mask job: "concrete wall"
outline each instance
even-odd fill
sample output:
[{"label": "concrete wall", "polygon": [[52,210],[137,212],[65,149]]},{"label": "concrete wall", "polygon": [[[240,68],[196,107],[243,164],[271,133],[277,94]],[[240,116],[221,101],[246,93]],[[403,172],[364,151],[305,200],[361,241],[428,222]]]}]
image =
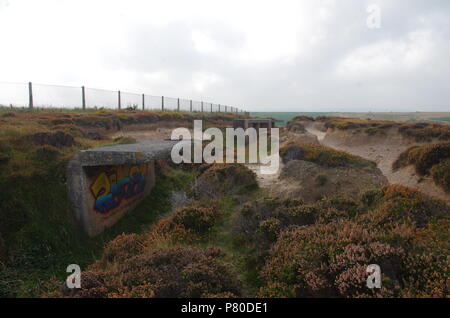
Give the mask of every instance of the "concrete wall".
[{"label": "concrete wall", "polygon": [[[67,187],[68,195],[76,221],[89,236],[95,236],[114,224],[126,213],[133,209],[143,198],[149,194],[155,183],[155,160],[170,158],[171,148],[180,141],[162,140],[150,140],[144,142],[129,144],[98,147],[79,151],[70,161],[67,167]],[[192,141],[186,141],[190,146]]]},{"label": "concrete wall", "polygon": [[128,212],[136,207],[139,202],[150,193],[155,183],[155,169],[154,160],[145,163],[130,165],[88,166],[79,166],[69,167],[69,196],[71,200],[77,221],[86,233],[90,236],[95,236],[114,224]]}]

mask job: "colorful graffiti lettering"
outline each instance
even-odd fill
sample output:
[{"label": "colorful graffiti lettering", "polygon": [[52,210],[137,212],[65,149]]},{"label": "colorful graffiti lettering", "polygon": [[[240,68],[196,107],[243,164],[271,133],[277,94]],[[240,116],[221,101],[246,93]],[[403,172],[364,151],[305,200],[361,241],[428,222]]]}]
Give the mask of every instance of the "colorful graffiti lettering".
[{"label": "colorful graffiti lettering", "polygon": [[118,207],[124,202],[140,194],[144,191],[146,183],[145,177],[148,171],[148,166],[145,164],[135,166],[117,166],[98,173],[90,187],[92,193],[95,199],[94,210],[102,214],[106,214]]}]

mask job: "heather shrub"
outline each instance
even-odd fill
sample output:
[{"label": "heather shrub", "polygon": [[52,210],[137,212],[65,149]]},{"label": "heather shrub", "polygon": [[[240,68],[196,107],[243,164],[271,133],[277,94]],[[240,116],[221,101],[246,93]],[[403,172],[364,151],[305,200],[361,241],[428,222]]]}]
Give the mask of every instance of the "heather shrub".
[{"label": "heather shrub", "polygon": [[103,273],[99,272],[86,271],[81,273],[81,280],[80,278],[81,285],[81,289],[70,289],[64,284],[60,291],[61,292],[53,296],[60,297],[85,298],[106,298],[108,295],[108,290],[107,286],[108,276]]},{"label": "heather shrub", "polygon": [[314,204],[306,204],[301,200],[282,200],[270,198],[246,203],[240,211],[234,216],[232,232],[234,237],[234,241],[236,245],[248,247],[258,263],[262,263],[273,243],[276,241],[279,234],[291,226],[307,226],[316,223],[320,223],[337,222],[342,219],[347,219],[353,217],[357,212],[359,208],[358,204],[350,200],[342,199],[326,199],[319,201]]},{"label": "heather shrub", "polygon": [[231,195],[242,194],[258,187],[255,173],[243,165],[241,164],[212,164],[197,178],[195,185],[195,195],[201,198],[215,198],[227,195]]},{"label": "heather shrub", "polygon": [[434,123],[404,123],[399,127],[399,131],[403,136],[414,138],[418,142],[425,142],[430,141],[433,139],[437,139],[445,141],[450,139],[450,125],[445,125]]},{"label": "heather shrub", "polygon": [[[393,292],[384,293],[386,291],[368,290],[366,285],[367,277],[367,265],[372,264],[377,264],[382,268],[384,281],[382,282],[386,289],[394,289],[400,286],[401,272],[401,267],[405,254],[403,248],[397,248],[385,243],[377,242],[373,242],[364,245],[348,244],[340,254],[336,256],[330,268],[331,273],[335,274],[336,279],[335,284],[341,296],[348,297],[368,296],[378,294],[385,297],[393,295]],[[383,291],[383,294],[378,293]]]},{"label": "heather shrub", "polygon": [[134,234],[121,234],[107,244],[104,249],[102,256],[98,262],[100,264],[103,266],[107,265],[107,264],[116,262],[118,263],[122,262],[135,255],[139,254],[143,250],[144,246],[144,239],[142,235]]},{"label": "heather shrub", "polygon": [[198,202],[191,203],[192,204],[178,208],[174,213],[172,220],[173,223],[181,225],[185,228],[192,231],[196,234],[202,235],[209,232],[223,214],[216,206],[212,205],[207,206]]},{"label": "heather shrub", "polygon": [[400,155],[398,159],[393,163],[393,169],[395,170],[408,165],[414,165],[416,172],[420,175],[425,175],[429,174],[431,168],[435,165],[450,158],[450,142],[442,143],[421,146],[415,146],[408,149]]},{"label": "heather shrub", "polygon": [[419,228],[426,226],[431,220],[436,219],[444,218],[448,217],[450,211],[448,205],[442,201],[433,199],[423,194],[417,190],[411,189],[404,186],[396,185],[392,185],[384,188],[381,192],[381,196],[376,203],[376,208],[361,216],[361,221],[371,225],[384,226],[388,227],[394,224],[401,223],[410,223]]},{"label": "heather shrub", "polygon": [[[369,193],[370,206],[364,203],[357,207],[343,202],[341,208],[348,206],[354,213],[349,213],[349,217],[320,221],[308,226],[291,226],[280,232],[270,251],[262,273],[265,283],[260,290],[260,296],[297,297],[446,297],[448,291],[446,280],[448,273],[449,208],[445,203],[428,197],[417,191],[399,186],[388,186],[378,193]],[[370,289],[366,287],[367,274],[366,269],[369,264],[379,264],[382,272],[382,289]]]},{"label": "heather shrub", "polygon": [[261,235],[265,237],[270,241],[275,241],[281,229],[281,221],[278,219],[274,218],[270,218],[260,222],[257,230]]},{"label": "heather shrub", "polygon": [[351,154],[341,151],[315,144],[292,142],[280,148],[280,155],[284,164],[292,160],[300,160],[309,161],[325,167],[346,167],[351,166],[366,167],[364,166],[373,167],[377,165],[373,162]]},{"label": "heather shrub", "polygon": [[165,218],[161,219],[152,226],[150,231],[146,234],[145,241],[145,250],[151,250],[149,249],[168,247],[172,246],[176,244],[182,244],[193,243],[199,241],[199,237],[193,234],[191,230],[185,228],[183,225],[174,223],[170,217]]},{"label": "heather shrub", "polygon": [[[225,254],[216,248],[203,249],[183,246],[175,246],[169,248],[155,249],[135,256],[109,267],[101,273],[86,272],[82,273],[82,289],[63,293],[64,296],[75,297],[148,297],[164,298],[213,297],[217,295],[241,295],[241,285],[231,266],[224,261]],[[86,282],[85,277],[89,278]]]},{"label": "heather shrub", "polygon": [[441,186],[446,192],[450,192],[450,158],[449,158],[433,166],[430,171],[434,181],[436,184]]}]

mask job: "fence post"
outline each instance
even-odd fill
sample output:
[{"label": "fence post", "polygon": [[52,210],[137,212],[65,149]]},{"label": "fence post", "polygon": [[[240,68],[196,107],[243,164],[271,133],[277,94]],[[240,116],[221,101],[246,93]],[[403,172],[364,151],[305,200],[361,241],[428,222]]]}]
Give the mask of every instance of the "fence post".
[{"label": "fence post", "polygon": [[203,100],[201,103],[201,112],[203,112]]},{"label": "fence post", "polygon": [[82,86],[82,109],[84,110],[86,109],[86,105],[85,92],[85,88],[86,87]]},{"label": "fence post", "polygon": [[190,100],[190,112],[192,112],[192,100]]},{"label": "fence post", "polygon": [[118,108],[120,111],[121,107],[121,93],[119,89],[118,94]]},{"label": "fence post", "polygon": [[145,94],[142,94],[142,110],[146,109],[145,108]]},{"label": "fence post", "polygon": [[29,82],[28,87],[29,85],[29,108],[33,108],[33,97],[32,86],[32,82]]},{"label": "fence post", "polygon": [[162,110],[164,110],[164,96],[162,96]]},{"label": "fence post", "polygon": [[180,111],[180,100],[178,97],[177,102],[177,110]]}]

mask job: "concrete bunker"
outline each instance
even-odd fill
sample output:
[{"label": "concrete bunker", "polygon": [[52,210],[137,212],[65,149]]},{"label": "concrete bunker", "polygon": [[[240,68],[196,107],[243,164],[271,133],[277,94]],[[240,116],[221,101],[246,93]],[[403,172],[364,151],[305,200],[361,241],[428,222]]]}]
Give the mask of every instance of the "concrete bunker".
[{"label": "concrete bunker", "polygon": [[69,163],[67,169],[68,196],[78,224],[91,237],[97,235],[114,224],[128,212],[135,208],[151,191],[155,184],[155,160],[170,158],[171,148],[179,141],[163,140],[149,141],[132,144],[108,146],[79,151]]},{"label": "concrete bunker", "polygon": [[245,130],[249,128],[255,128],[258,133],[260,128],[264,128],[268,129],[268,133],[270,133],[270,129],[274,127],[275,127],[276,120],[269,118],[248,118],[246,119],[234,119],[233,122],[233,127],[234,129],[238,128],[242,128]]}]

